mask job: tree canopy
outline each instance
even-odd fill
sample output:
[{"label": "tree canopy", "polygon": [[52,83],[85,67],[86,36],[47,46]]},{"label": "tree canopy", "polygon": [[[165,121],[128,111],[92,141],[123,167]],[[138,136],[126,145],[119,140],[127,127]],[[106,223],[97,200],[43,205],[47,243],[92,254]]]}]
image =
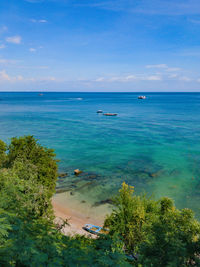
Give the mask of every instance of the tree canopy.
[{"label": "tree canopy", "polygon": [[12,138],[10,145],[6,146],[5,142],[0,142],[0,159],[2,159],[0,170],[0,266],[34,267],[43,266],[70,266],[129,266],[122,248],[123,246],[120,240],[106,236],[95,240],[81,236],[76,236],[72,237],[63,235],[55,224],[51,201],[52,195],[55,189],[55,185],[57,176],[57,163],[53,150],[43,147],[31,136],[16,138]]},{"label": "tree canopy", "polygon": [[111,236],[116,234],[120,237],[129,253],[134,253],[138,255],[138,260],[135,264],[139,266],[200,266],[200,223],[194,218],[194,214],[191,210],[187,209],[178,210],[171,199],[165,197],[157,201],[151,200],[144,196],[138,196],[134,195],[134,188],[124,183],[118,194],[114,199],[114,208],[112,213],[105,219],[105,227],[109,227]]}]

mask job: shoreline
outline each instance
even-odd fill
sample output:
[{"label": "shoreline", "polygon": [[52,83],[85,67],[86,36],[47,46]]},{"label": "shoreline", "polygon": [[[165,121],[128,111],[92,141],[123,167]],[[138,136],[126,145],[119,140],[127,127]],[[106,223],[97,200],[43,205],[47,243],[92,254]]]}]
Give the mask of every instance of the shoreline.
[{"label": "shoreline", "polygon": [[59,224],[60,218],[65,220],[68,219],[69,226],[65,226],[62,230],[63,233],[67,235],[74,235],[78,234],[83,235],[91,235],[81,228],[86,224],[89,223],[95,224],[93,225],[103,226],[106,215],[111,212],[111,205],[107,204],[102,205],[97,207],[92,207],[88,202],[82,203],[80,201],[77,197],[72,196],[68,193],[59,193],[54,195],[52,199],[52,204],[54,212],[55,218],[56,216],[55,222]]}]

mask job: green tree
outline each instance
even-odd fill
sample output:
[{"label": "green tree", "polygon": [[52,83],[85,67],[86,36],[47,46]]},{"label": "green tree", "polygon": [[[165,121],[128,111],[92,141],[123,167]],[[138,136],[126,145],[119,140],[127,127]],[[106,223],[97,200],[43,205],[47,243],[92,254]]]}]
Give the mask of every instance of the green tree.
[{"label": "green tree", "polygon": [[141,253],[140,262],[145,266],[200,266],[200,248],[199,244],[200,240],[200,226],[199,221],[195,220],[194,215],[192,211],[188,209],[179,210],[174,207],[173,201],[167,198],[164,198],[159,202],[160,206],[159,215],[156,221],[152,223],[151,227],[146,230],[147,237],[147,241],[140,243],[140,255]]},{"label": "green tree", "polygon": [[0,166],[1,168],[4,164],[6,160],[6,154],[7,146],[1,139],[0,141]]},{"label": "green tree", "polygon": [[138,253],[138,260],[134,265],[149,267],[169,266],[173,267],[177,266],[199,266],[200,262],[200,223],[195,219],[192,211],[188,209],[178,210],[171,199],[165,197],[158,201],[154,201],[144,196],[142,197],[133,195],[133,188],[124,183],[123,184],[118,195],[114,200],[114,204],[115,206],[112,213],[105,219],[105,227],[109,227],[111,235],[118,234],[124,243],[125,248],[131,253]]},{"label": "green tree", "polygon": [[[16,160],[19,160],[27,162],[35,168],[35,173],[37,177],[38,182],[45,186],[49,188],[49,193],[51,197],[55,191],[55,187],[58,174],[57,171],[57,161],[55,158],[55,154],[53,149],[49,149],[41,146],[33,136],[18,137],[20,138],[15,137],[11,139],[11,143],[8,147],[8,159],[7,166],[10,167],[14,165]],[[23,170],[22,175],[24,176],[23,172],[26,170]]]},{"label": "green tree", "polygon": [[155,216],[153,216],[156,212],[157,207],[155,202],[149,199],[144,196],[137,196],[133,195],[134,191],[134,187],[129,186],[125,183],[123,183],[118,195],[113,199],[114,208],[112,214],[108,215],[104,223],[104,227],[109,227],[111,235],[118,234],[123,239],[126,248],[129,252],[133,251],[137,251],[138,244],[146,238],[146,233],[143,228],[145,224],[146,228],[153,221]]}]

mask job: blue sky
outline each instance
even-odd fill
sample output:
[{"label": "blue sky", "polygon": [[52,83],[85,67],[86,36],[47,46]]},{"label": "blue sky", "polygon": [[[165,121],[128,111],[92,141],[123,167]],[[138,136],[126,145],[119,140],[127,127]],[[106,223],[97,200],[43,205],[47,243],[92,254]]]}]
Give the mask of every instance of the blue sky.
[{"label": "blue sky", "polygon": [[95,0],[0,0],[0,91],[95,91],[176,91],[200,91],[200,0],[194,0]]}]

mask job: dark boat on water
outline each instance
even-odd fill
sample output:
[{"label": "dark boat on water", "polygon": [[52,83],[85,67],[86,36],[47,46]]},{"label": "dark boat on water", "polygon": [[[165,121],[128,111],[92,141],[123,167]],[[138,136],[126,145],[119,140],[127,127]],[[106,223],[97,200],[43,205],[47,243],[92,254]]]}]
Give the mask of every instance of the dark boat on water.
[{"label": "dark boat on water", "polygon": [[117,113],[105,113],[102,115],[109,116],[117,116]]}]

